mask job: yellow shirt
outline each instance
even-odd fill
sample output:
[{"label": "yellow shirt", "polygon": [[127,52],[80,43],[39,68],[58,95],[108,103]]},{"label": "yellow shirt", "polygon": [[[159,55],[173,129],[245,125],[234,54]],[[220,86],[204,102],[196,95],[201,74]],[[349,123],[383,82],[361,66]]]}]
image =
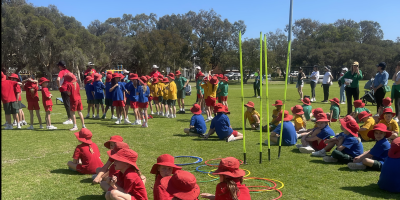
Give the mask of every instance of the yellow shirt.
[{"label": "yellow shirt", "polygon": [[248,119],[250,124],[252,124],[256,123],[256,122],[253,117],[255,115],[259,117],[260,119],[260,114],[254,109],[252,112],[246,111],[244,115],[244,120]]},{"label": "yellow shirt", "polygon": [[304,122],[302,117],[298,115],[297,116],[296,115],[294,119],[295,127],[296,131],[297,131],[303,128],[304,126],[305,128],[305,122]]},{"label": "yellow shirt", "polygon": [[381,123],[385,124],[388,128],[389,131],[393,131],[398,133],[399,132],[399,128],[397,123],[396,121],[392,119],[389,123],[385,122],[387,121],[383,119],[378,122]]},{"label": "yellow shirt", "polygon": [[168,82],[166,85],[164,82],[162,88],[163,100],[168,100],[168,93],[167,86],[169,86]]},{"label": "yellow shirt", "polygon": [[359,133],[359,134],[364,140],[368,141],[371,139],[367,136],[368,134],[368,132],[372,130],[374,128],[375,122],[374,118],[373,117],[369,117],[367,121],[365,122],[364,123],[361,127],[361,128],[365,128],[368,130],[362,131],[357,132]]},{"label": "yellow shirt", "polygon": [[149,82],[147,82],[147,84],[150,90],[150,95],[154,97],[155,95],[155,85],[157,84],[153,84]]},{"label": "yellow shirt", "polygon": [[160,83],[157,83],[155,88],[156,92],[155,92],[157,97],[162,96],[163,96],[164,92],[163,93],[164,87],[164,83],[158,82]]},{"label": "yellow shirt", "polygon": [[[280,111],[279,111],[276,109],[274,109],[273,112],[273,116],[272,116],[274,121],[275,120],[277,120],[276,119],[278,116]],[[275,122],[274,126],[275,125],[276,126],[281,122],[279,121]]]},{"label": "yellow shirt", "polygon": [[174,81],[170,82],[170,83],[168,87],[168,100],[176,100],[177,98],[177,87],[175,82]]},{"label": "yellow shirt", "polygon": [[213,88],[213,84],[212,84],[209,82],[205,83],[200,86],[204,89],[204,99],[207,99],[209,96],[213,98],[216,98],[217,88],[218,90],[218,85],[214,85],[214,90]]}]

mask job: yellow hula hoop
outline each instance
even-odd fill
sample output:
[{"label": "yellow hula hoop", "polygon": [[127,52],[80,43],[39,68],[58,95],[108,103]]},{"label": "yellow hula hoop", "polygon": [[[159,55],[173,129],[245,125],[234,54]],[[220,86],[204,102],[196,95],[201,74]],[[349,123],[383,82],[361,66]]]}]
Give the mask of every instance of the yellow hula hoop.
[{"label": "yellow hula hoop", "polygon": [[[209,177],[210,176],[212,178],[218,178],[220,177],[213,176],[211,172],[215,171],[218,169],[213,169],[208,172],[210,173],[207,173]],[[247,172],[249,173],[243,177],[246,177],[248,176],[252,173],[250,171],[246,169],[241,169],[243,170]]]},{"label": "yellow hula hoop", "polygon": [[[269,179],[270,180],[278,182],[281,184],[281,187],[277,188],[279,190],[283,188],[284,187],[284,183],[278,180],[273,179]],[[267,179],[269,178],[265,178]]]}]

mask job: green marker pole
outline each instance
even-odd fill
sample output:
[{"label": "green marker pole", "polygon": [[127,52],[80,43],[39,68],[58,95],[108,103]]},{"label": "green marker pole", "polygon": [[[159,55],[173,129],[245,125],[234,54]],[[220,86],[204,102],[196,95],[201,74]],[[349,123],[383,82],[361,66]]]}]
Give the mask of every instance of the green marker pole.
[{"label": "green marker pole", "polygon": [[286,103],[286,97],[287,89],[288,77],[290,61],[291,45],[291,41],[292,23],[292,10],[293,0],[291,0],[290,3],[289,23],[288,39],[288,43],[287,62],[286,73],[285,84],[284,97],[282,113],[281,126],[280,134],[279,147],[278,158],[280,157],[281,151],[282,134],[283,128],[283,120],[285,115],[284,115]]},{"label": "green marker pole", "polygon": [[262,161],[262,143],[263,145],[262,136],[262,107],[263,103],[262,92],[262,73],[262,40],[262,32],[260,32],[260,75],[260,95],[260,126],[259,124],[260,134],[259,138],[260,140],[260,153],[259,162],[261,165]]},{"label": "green marker pole", "polygon": [[[242,122],[243,140],[243,146],[244,160],[244,164],[247,164],[246,155],[245,137],[245,133],[244,112],[245,114],[244,105],[244,97],[243,82],[243,78],[241,78],[241,88],[242,106]],[[242,46],[241,37],[241,30],[239,33],[239,44],[240,62],[240,74],[244,75],[243,74],[242,57],[242,49],[241,44]]]},{"label": "green marker pole", "polygon": [[[267,112],[267,122],[269,123],[269,105],[268,88],[268,77],[267,60],[267,39],[265,34],[264,36],[264,53],[265,65],[266,83],[266,92],[265,90],[266,95],[267,107],[266,106]],[[269,124],[267,130],[268,136],[268,158],[270,162],[270,133]]]}]

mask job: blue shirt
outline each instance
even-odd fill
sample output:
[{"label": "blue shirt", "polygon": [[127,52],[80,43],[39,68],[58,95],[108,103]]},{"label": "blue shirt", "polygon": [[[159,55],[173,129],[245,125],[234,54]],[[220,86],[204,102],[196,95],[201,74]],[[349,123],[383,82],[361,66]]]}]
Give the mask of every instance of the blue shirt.
[{"label": "blue shirt", "polygon": [[400,193],[400,172],[399,168],[400,164],[400,158],[393,158],[387,157],[382,165],[380,177],[378,182],[378,186],[382,189],[391,192],[396,193]]},{"label": "blue shirt", "polygon": [[116,86],[112,92],[112,100],[115,101],[121,101],[125,100],[122,98],[124,97],[123,93],[125,89],[124,84],[121,84],[121,82],[119,82],[117,88]]},{"label": "blue shirt", "polygon": [[318,135],[317,133],[317,137],[323,140],[331,138],[333,136],[335,136],[335,134],[333,130],[328,126],[330,125],[326,125],[322,130],[321,128],[321,131]]},{"label": "blue shirt", "polygon": [[385,162],[383,162],[388,156],[388,152],[390,148],[390,145],[386,138],[380,139],[382,140],[377,141],[373,148],[370,150],[369,154],[373,155],[373,160],[376,160],[382,163],[382,164]]},{"label": "blue shirt", "polygon": [[194,126],[194,128],[198,134],[202,134],[206,133],[207,129],[206,126],[205,121],[202,115],[195,115],[197,114],[193,115],[190,122],[190,126]]},{"label": "blue shirt", "polygon": [[[296,144],[297,142],[297,136],[295,128],[292,123],[293,122],[288,121],[284,121],[283,125],[282,138],[282,145],[287,146],[291,146]],[[280,134],[281,128],[281,123],[279,123],[273,132]]]},{"label": "blue shirt", "polygon": [[223,113],[218,113],[216,117],[213,118],[211,122],[210,129],[214,129],[215,127],[215,131],[220,139],[222,140],[228,137],[232,134],[233,130],[234,129],[230,128],[230,121],[228,117],[228,116]]},{"label": "blue shirt", "polygon": [[137,102],[139,98],[139,95],[137,95],[138,89],[138,85],[137,88],[135,88],[132,81],[126,84],[126,89],[131,93],[129,94],[128,95],[129,100],[133,102]]},{"label": "blue shirt", "polygon": [[104,93],[103,89],[105,89],[105,88],[104,84],[100,81],[97,81],[93,82],[93,85],[95,93],[95,99],[104,99]]},{"label": "blue shirt", "polygon": [[91,83],[87,83],[85,86],[86,96],[87,96],[87,100],[94,100],[94,98],[92,92],[93,90],[94,92],[94,88],[92,84]]},{"label": "blue shirt", "polygon": [[342,145],[343,146],[346,148],[342,150],[342,153],[347,154],[353,157],[353,158],[358,156],[362,154],[364,152],[362,143],[355,137],[353,135],[349,134],[350,135],[345,135],[344,138]]},{"label": "blue shirt", "polygon": [[105,92],[106,90],[105,94],[106,92],[105,98],[108,99],[112,99],[112,93],[110,92],[109,91],[111,87],[111,82],[107,82],[105,85]]},{"label": "blue shirt", "polygon": [[[148,86],[146,85],[142,85],[138,87],[139,98],[138,101],[140,103],[146,103],[148,102],[148,98],[150,94],[150,90]],[[147,87],[147,88],[146,92],[144,92],[144,86]]]},{"label": "blue shirt", "polygon": [[374,87],[376,87],[380,85],[381,83],[383,86],[387,85],[388,81],[389,74],[388,74],[385,69],[382,73],[378,72],[375,77],[374,82]]}]

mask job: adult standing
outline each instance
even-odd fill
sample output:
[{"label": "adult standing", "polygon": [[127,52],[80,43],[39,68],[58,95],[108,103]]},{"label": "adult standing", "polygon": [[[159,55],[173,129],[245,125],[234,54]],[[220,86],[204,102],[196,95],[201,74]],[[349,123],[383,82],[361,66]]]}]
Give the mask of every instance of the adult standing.
[{"label": "adult standing", "polygon": [[319,75],[318,66],[316,65],[314,65],[312,74],[310,76],[311,80],[310,83],[312,93],[311,102],[315,102],[316,101],[315,96],[315,89],[319,79]]},{"label": "adult standing", "polygon": [[257,69],[257,70],[254,74],[255,80],[253,84],[254,94],[253,98],[254,97],[260,98],[260,78],[259,69]]},{"label": "adult standing", "polygon": [[325,72],[322,85],[320,86],[323,87],[324,97],[323,103],[327,103],[329,98],[329,88],[332,83],[333,77],[331,73],[331,66],[327,65],[326,67],[325,65]]},{"label": "adult standing", "polygon": [[201,67],[200,66],[196,66],[195,70],[196,69],[195,81],[196,80],[197,81],[200,75],[204,73],[201,72]]},{"label": "adult standing", "polygon": [[345,104],[346,100],[345,93],[345,86],[346,86],[345,84],[341,84],[341,79],[343,78],[344,74],[345,74],[349,71],[348,70],[345,66],[343,69],[342,67],[342,71],[338,80],[339,85],[340,89],[340,102],[341,104]]},{"label": "adult standing", "polygon": [[57,78],[57,85],[61,94],[62,100],[67,113],[68,118],[69,119],[62,123],[65,124],[73,124],[71,117],[70,110],[70,98],[66,90],[67,90],[67,85],[69,82],[64,80],[64,75],[71,72],[67,69],[66,68],[66,63],[63,61],[59,61],[57,65],[58,65],[60,71]]},{"label": "adult standing", "polygon": [[88,75],[92,77],[92,79],[94,79],[94,75],[96,72],[97,71],[93,68],[94,64],[95,63],[89,62],[88,63],[87,68],[84,72],[84,79],[85,79],[87,75],[88,77]]},{"label": "adult standing", "polygon": [[[196,84],[196,88],[201,88],[200,85],[202,81],[202,80],[200,81],[198,80],[201,75],[203,76],[205,75],[201,72],[201,68],[200,66],[196,66],[195,68],[196,72],[195,78]],[[200,103],[199,97],[197,97],[196,99],[197,100],[195,101]],[[203,110],[204,110],[204,105],[200,104],[199,104]]]},{"label": "adult standing", "polygon": [[178,114],[185,114],[184,100],[186,92],[185,89],[189,82],[189,80],[182,76],[180,71],[178,69],[175,73],[175,80],[174,80],[176,84],[177,88],[177,97],[179,110]]},{"label": "adult standing", "polygon": [[125,69],[123,70],[122,71],[123,76],[124,74],[124,79],[123,79],[125,83],[128,83],[130,81],[129,78],[129,74],[130,72]]},{"label": "adult standing", "polygon": [[152,70],[153,70],[150,74],[151,77],[158,77],[161,73],[157,70],[160,68],[156,65],[154,65],[152,66]]},{"label": "adult standing", "polygon": [[297,82],[296,87],[298,90],[298,92],[300,96],[300,97],[301,102],[303,99],[303,93],[302,88],[303,90],[304,83],[303,79],[306,77],[304,73],[302,68],[300,66],[299,71],[297,77],[298,78]]},{"label": "adult standing", "polygon": [[393,82],[394,82],[392,88],[391,96],[392,102],[394,99],[395,105],[395,110],[397,119],[399,119],[400,115],[400,79],[400,60],[397,64],[396,71],[392,78]]},{"label": "adult standing", "polygon": [[385,98],[386,93],[385,86],[387,86],[389,75],[386,71],[386,63],[384,62],[382,62],[377,65],[376,65],[378,72],[375,77],[374,80],[373,84],[374,96],[376,102],[377,108],[377,113],[381,106],[383,107],[382,101],[383,103],[383,98]]},{"label": "adult standing", "polygon": [[347,102],[347,115],[352,114],[353,100],[359,100],[359,82],[363,77],[362,72],[359,68],[359,63],[355,60],[352,65],[351,71],[349,71],[343,76],[341,80],[340,79],[341,84],[345,84],[345,90]]}]

